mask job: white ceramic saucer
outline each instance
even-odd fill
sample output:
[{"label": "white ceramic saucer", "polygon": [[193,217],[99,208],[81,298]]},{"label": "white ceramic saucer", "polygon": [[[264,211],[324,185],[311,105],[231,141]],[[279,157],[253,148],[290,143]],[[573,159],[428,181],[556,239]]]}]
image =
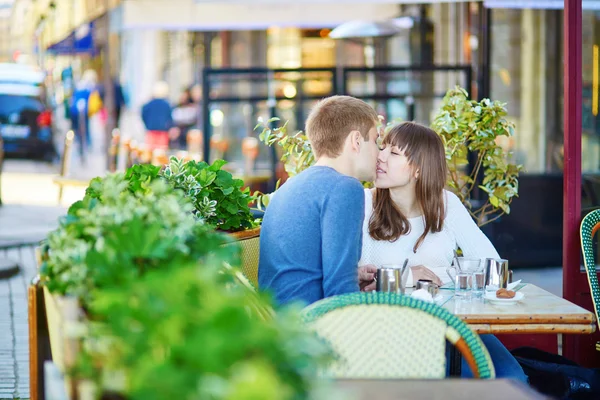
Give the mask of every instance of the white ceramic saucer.
[{"label": "white ceramic saucer", "polygon": [[496,298],[496,291],[486,291],[485,295],[485,299],[491,303],[501,305],[514,305],[525,297],[524,293],[520,292],[516,292],[515,297],[511,298]]}]

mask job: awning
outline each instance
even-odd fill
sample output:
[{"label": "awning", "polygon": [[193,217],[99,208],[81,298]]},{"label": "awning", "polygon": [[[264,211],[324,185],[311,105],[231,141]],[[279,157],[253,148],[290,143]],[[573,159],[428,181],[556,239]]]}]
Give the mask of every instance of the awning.
[{"label": "awning", "polygon": [[96,54],[97,50],[94,39],[94,32],[95,22],[91,22],[82,25],[72,32],[64,39],[48,47],[47,51],[52,54],[59,55],[90,54]]},{"label": "awning", "polygon": [[377,0],[367,1],[347,0],[236,0],[222,1],[214,0],[208,1],[186,0],[137,0],[122,2],[122,29],[152,29],[205,31],[266,29],[273,26],[311,28],[334,27],[344,22],[358,19],[374,21],[384,20],[399,16],[400,10],[397,0]]}]

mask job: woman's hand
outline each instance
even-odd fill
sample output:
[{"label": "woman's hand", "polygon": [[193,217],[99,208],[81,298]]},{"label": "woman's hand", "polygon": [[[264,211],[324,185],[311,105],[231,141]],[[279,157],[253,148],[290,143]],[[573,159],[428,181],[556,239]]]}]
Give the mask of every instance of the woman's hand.
[{"label": "woman's hand", "polygon": [[421,265],[417,266],[411,267],[413,278],[413,282],[415,285],[417,281],[422,279],[425,280],[430,280],[440,286],[443,284],[440,278],[433,272],[429,269]]},{"label": "woman's hand", "polygon": [[376,289],[376,283],[375,279],[377,271],[377,267],[374,265],[366,265],[358,268],[358,274],[360,291],[368,292],[372,291]]}]

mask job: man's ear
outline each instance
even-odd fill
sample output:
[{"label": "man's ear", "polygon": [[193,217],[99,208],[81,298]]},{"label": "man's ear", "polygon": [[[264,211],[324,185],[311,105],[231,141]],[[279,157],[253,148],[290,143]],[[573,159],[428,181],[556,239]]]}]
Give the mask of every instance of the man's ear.
[{"label": "man's ear", "polygon": [[362,140],[362,136],[360,132],[356,130],[352,131],[349,136],[350,138],[350,142],[352,150],[359,152]]}]

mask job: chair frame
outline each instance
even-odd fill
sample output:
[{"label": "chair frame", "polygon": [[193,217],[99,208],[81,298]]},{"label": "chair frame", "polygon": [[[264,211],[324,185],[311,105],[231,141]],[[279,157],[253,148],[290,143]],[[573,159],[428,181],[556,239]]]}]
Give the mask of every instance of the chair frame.
[{"label": "chair frame", "polygon": [[380,292],[357,292],[332,297],[321,300],[305,308],[302,314],[304,322],[308,324],[330,312],[341,308],[362,305],[391,305],[419,310],[442,320],[460,336],[453,344],[456,349],[460,352],[471,369],[475,378],[486,379],[493,379],[496,374],[488,352],[478,335],[467,326],[462,320],[445,309],[435,304],[416,299],[409,296]]},{"label": "chair frame", "polygon": [[[600,329],[600,322],[599,318],[600,314],[600,286],[599,286],[596,267],[593,250],[593,240],[594,236],[600,229],[600,209],[596,209],[588,213],[583,219],[580,226],[580,237],[585,269],[587,274],[589,284],[597,323]],[[596,350],[600,351],[600,342],[596,344]]]}]

